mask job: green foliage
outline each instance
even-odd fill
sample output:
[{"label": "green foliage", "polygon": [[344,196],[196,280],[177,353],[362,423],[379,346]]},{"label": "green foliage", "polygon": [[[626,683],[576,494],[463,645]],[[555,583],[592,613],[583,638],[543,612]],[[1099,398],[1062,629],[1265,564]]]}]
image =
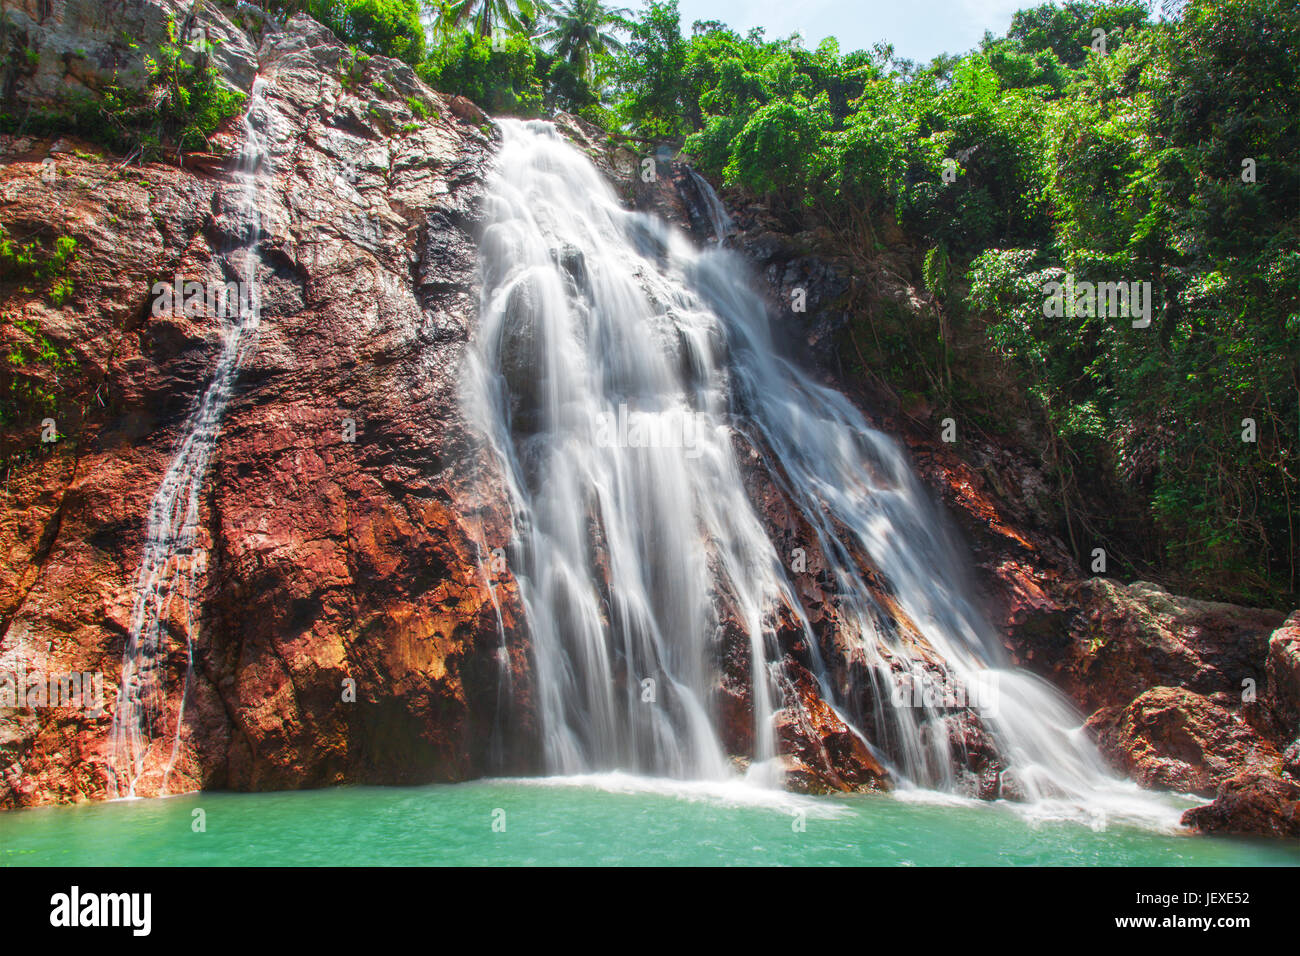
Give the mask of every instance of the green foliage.
[{"label": "green foliage", "polygon": [[545,89],[544,105],[552,110],[557,109],[578,113],[594,108],[600,103],[599,93],[585,77],[580,67],[573,63],[538,50],[536,68]]},{"label": "green foliage", "polygon": [[624,24],[625,10],[604,8],[599,0],[565,0],[547,13],[553,24],[552,28],[541,35],[540,39],[552,41],[554,55],[567,65],[576,78],[590,82],[595,79],[596,65],[599,60],[623,49],[623,45],[612,30]]},{"label": "green foliage", "polygon": [[618,89],[621,95],[619,115],[639,132],[649,137],[675,137],[685,131],[683,119],[683,83],[688,45],[680,34],[680,18],[676,0],[650,0],[647,9],[631,27],[631,36],[623,56],[618,59],[616,70]]},{"label": "green foliage", "polygon": [[341,75],[340,80],[341,85],[344,90],[355,91],[358,87],[366,71],[370,55],[360,50],[354,50],[351,56],[343,58],[340,62]]},{"label": "green foliage", "polygon": [[[199,48],[195,64],[188,63],[184,48],[177,43],[175,22],[169,19],[167,26],[167,40],[160,47],[157,56],[144,56],[151,91],[143,111],[126,105],[127,96],[119,89],[113,89],[110,101],[121,102],[125,108],[123,132],[129,139],[131,121],[142,122],[141,145],[148,151],[161,149],[164,144],[173,145],[178,151],[209,149],[208,137],[226,119],[238,113],[245,98],[243,94],[231,89],[221,82],[218,71],[210,62],[209,49]],[[110,119],[118,119],[113,110],[109,110]]]},{"label": "green foliage", "polygon": [[[1045,112],[1044,151],[1054,227],[1033,250],[986,252],[971,263],[970,307],[990,317],[989,336],[1042,403],[1065,454],[1078,455],[1087,443],[1104,443],[1108,466],[1145,500],[1162,553],[1156,558],[1222,596],[1268,601],[1281,592],[1294,592],[1299,529],[1296,522],[1300,412],[1297,401],[1296,336],[1300,303],[1295,196],[1300,195],[1300,126],[1283,90],[1297,89],[1297,69],[1286,51],[1300,41],[1300,21],[1293,6],[1268,0],[1237,0],[1226,4],[1192,3],[1180,23],[1152,28],[1107,57],[1091,57],[1082,65],[1069,93]],[[1158,304],[1151,329],[1136,330],[1123,321],[1087,316],[1044,319],[1042,283],[1064,270],[1044,271],[1047,263],[1058,262],[1082,279],[1150,280]],[[1258,182],[1242,181],[1242,159],[1257,162]],[[1245,419],[1255,421],[1256,441],[1242,441]]]},{"label": "green foliage", "polygon": [[417,70],[421,78],[437,89],[469,98],[489,112],[525,116],[538,116],[542,103],[542,84],[536,68],[536,51],[526,37],[510,36],[495,50],[491,39],[472,33],[464,33],[440,45]]},{"label": "green foliage", "polygon": [[923,279],[926,289],[937,298],[941,300],[947,296],[951,282],[950,263],[946,248],[941,244],[929,249],[924,257],[923,268]]},{"label": "green foliage", "polygon": [[607,90],[612,57],[625,49],[616,33],[625,27],[625,10],[603,6],[598,0],[567,0],[557,5],[517,0],[468,0],[461,2],[432,3],[439,40],[418,69],[423,79],[442,91],[468,97],[490,112],[532,117],[544,111],[561,110],[577,114],[607,129],[617,123],[603,94]]},{"label": "green foliage", "polygon": [[[8,347],[0,361],[0,426],[28,425],[57,411],[59,374],[75,365],[71,350],[58,350],[43,333],[35,315],[5,311],[0,316],[0,332]],[[42,295],[55,307],[61,306],[73,292],[73,283],[67,272],[77,250],[77,240],[69,236],[60,236],[47,248],[37,241],[17,242],[0,226],[0,300],[6,300],[15,291],[25,296]],[[38,433],[32,429],[22,447],[0,449],[0,466],[7,466],[30,454]]]},{"label": "green foliage", "polygon": [[114,80],[95,92],[68,97],[61,107],[30,111],[21,119],[0,113],[0,131],[21,131],[48,134],[72,132],[106,145],[116,151],[148,161],[184,151],[209,150],[208,137],[226,120],[241,110],[245,95],[226,86],[211,61],[212,44],[203,40],[185,47],[178,41],[175,21],[168,19],[165,38],[155,53],[143,56],[147,80],[143,91]]},{"label": "green foliage", "polygon": [[412,96],[406,99],[408,107],[415,116],[422,120],[427,119],[434,112],[424,99]]},{"label": "green foliage", "polygon": [[1094,41],[1094,29],[1106,30],[1108,51],[1113,52],[1127,31],[1143,27],[1147,18],[1146,6],[1139,3],[1104,3],[1069,0],[1060,7],[1051,2],[1015,13],[1005,39],[999,43],[986,36],[985,47],[1004,46],[1030,56],[1045,54],[1068,67],[1077,68],[1084,62]]},{"label": "green foliage", "polygon": [[59,236],[48,253],[36,242],[20,243],[13,240],[0,225],[0,274],[6,282],[14,282],[27,294],[37,293],[39,286],[47,286],[46,293],[57,306],[71,293],[71,285],[65,274],[69,265],[77,250],[77,241],[71,236]]},{"label": "green foliage", "polygon": [[539,14],[549,10],[549,5],[543,0],[447,0],[429,0],[429,6],[436,11],[435,24],[437,31],[444,37],[451,37],[467,30],[482,38],[490,38],[495,31],[526,36],[532,34]]},{"label": "green foliage", "polygon": [[820,156],[825,113],[801,96],[792,99],[769,102],[758,109],[742,127],[733,139],[724,173],[728,183],[744,185],[758,193],[789,195],[796,191],[809,198],[812,194],[808,187],[814,184],[820,170],[808,158]]},{"label": "green foliage", "polygon": [[342,40],[369,54],[393,57],[414,65],[420,62],[425,52],[425,32],[421,21],[419,0],[308,0],[307,13],[329,28]]},{"label": "green foliage", "polygon": [[[1048,469],[1058,483],[1063,529],[1081,559],[1098,543],[1132,570],[1160,574],[1189,589],[1227,598],[1293,603],[1300,573],[1300,219],[1300,111],[1296,107],[1300,12],[1287,0],[1192,0],[1179,21],[1149,23],[1145,5],[1127,1],[1046,4],[1016,13],[1006,37],[986,36],[979,50],[922,66],[895,59],[888,47],[842,55],[832,40],[809,52],[796,38],[773,40],[702,22],[682,37],[676,3],[655,1],[633,22],[625,53],[614,58],[615,116],[647,140],[678,141],[701,171],[763,198],[796,229],[829,225],[843,252],[869,268],[880,245],[877,223],[890,216],[928,250],[918,268],[925,285],[942,304],[936,329],[925,314],[906,318],[874,305],[852,329],[853,363],[865,371],[876,361],[890,381],[950,405],[964,395],[987,407],[990,383],[1011,377],[1020,394],[982,420],[1003,431],[998,415],[1036,416]],[[1081,281],[1150,282],[1154,306],[1150,328],[1133,328],[1127,316],[1044,315],[1044,284],[1068,273]],[[952,335],[998,360],[948,367]],[[1256,421],[1256,442],[1241,441],[1245,418]],[[1257,182],[1241,178],[1245,159],[1253,160]]]}]

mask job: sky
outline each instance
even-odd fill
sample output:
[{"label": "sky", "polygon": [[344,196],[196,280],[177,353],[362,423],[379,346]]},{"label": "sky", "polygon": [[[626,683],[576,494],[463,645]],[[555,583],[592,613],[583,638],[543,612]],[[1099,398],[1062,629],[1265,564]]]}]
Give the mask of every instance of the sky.
[{"label": "sky", "polygon": [[[718,19],[742,33],[755,26],[765,27],[768,39],[799,32],[810,49],[827,36],[836,36],[842,52],[869,48],[879,40],[892,43],[898,56],[926,62],[941,52],[962,53],[977,46],[986,29],[1001,35],[1009,25],[1012,14],[1019,9],[1038,5],[1042,0],[679,0],[683,31],[689,34],[692,21]],[[638,10],[643,4],[624,1],[623,5]]]}]

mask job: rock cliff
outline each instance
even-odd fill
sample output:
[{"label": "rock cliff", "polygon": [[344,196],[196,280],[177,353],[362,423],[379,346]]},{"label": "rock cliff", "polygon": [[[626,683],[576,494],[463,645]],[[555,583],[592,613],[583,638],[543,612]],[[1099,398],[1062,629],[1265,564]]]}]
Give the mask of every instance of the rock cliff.
[{"label": "rock cliff", "polygon": [[[173,692],[137,792],[159,793],[193,644],[181,752],[165,788],[282,789],[353,782],[418,782],[534,768],[527,643],[514,580],[491,556],[510,534],[496,475],[459,415],[457,373],[475,314],[473,226],[493,129],[461,118],[403,64],[378,57],[358,67],[328,32],[306,18],[264,27],[257,43],[210,5],[203,23],[227,39],[224,78],[246,91],[261,77],[268,159],[257,249],[262,318],[258,340],[240,373],[202,493],[198,547],[176,560],[205,561],[193,609],[171,604],[163,682]],[[4,432],[10,456],[0,534],[0,670],[33,674],[102,673],[105,714],[67,708],[0,709],[0,807],[104,797],[109,783],[107,737],[131,616],[148,509],[220,349],[220,318],[153,308],[153,283],[229,281],[228,248],[247,231],[229,174],[159,165],[122,166],[80,142],[15,135],[0,139],[0,220],[9,236],[45,247],[58,235],[75,239],[71,296],[56,307],[42,290],[6,280],[0,285],[6,352],[25,340],[24,321],[66,359],[58,369],[5,366],[6,377],[57,393],[49,409],[14,408]],[[91,60],[109,61],[116,31],[98,46],[96,2],[25,6],[33,43],[90,45]],[[169,3],[126,4],[144,38],[162,28]],[[61,81],[42,70],[27,79],[32,99],[46,98]],[[55,419],[58,441],[42,444],[40,417]],[[234,128],[217,137],[237,149]]]}]

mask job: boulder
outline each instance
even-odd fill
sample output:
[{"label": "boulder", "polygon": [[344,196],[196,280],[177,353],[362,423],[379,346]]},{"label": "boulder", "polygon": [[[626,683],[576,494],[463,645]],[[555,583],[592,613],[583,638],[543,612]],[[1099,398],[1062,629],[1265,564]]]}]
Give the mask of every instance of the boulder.
[{"label": "boulder", "polygon": [[1294,839],[1300,837],[1300,783],[1265,774],[1246,773],[1230,778],[1221,784],[1212,803],[1186,811],[1180,820],[1183,824],[1205,833],[1270,836]]},{"label": "boulder", "polygon": [[1300,611],[1296,611],[1270,636],[1265,670],[1266,676],[1264,709],[1273,728],[1281,740],[1290,741],[1300,737]]},{"label": "boulder", "polygon": [[810,676],[788,660],[786,669],[796,676],[784,683],[785,705],[774,717],[778,749],[786,758],[786,786],[798,792],[819,793],[890,789],[892,782],[889,773],[863,742],[821,696]]},{"label": "boulder", "polygon": [[1100,748],[1120,770],[1134,777],[1142,786],[1210,796],[1227,779],[1247,769],[1255,772],[1276,773],[1282,760],[1276,750],[1242,719],[1203,696],[1183,688],[1157,687],[1138,696],[1128,706],[1099,709],[1086,724],[1096,737]]},{"label": "boulder", "polygon": [[1124,705],[1150,688],[1178,686],[1215,699],[1226,706],[1240,707],[1247,680],[1262,688],[1270,636],[1284,616],[1279,612],[1174,596],[1158,586],[1142,582],[1126,585],[1104,578],[1094,578],[1070,587],[1065,601],[1077,607],[1069,629],[1070,643],[1057,666],[1058,679],[1088,711],[1104,706]]}]

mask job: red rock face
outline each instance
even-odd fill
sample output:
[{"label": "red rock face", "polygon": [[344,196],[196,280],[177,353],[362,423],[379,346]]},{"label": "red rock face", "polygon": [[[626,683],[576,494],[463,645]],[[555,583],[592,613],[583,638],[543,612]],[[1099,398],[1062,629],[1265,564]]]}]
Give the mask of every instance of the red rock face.
[{"label": "red rock face", "polygon": [[[258,276],[264,300],[260,335],[238,378],[203,489],[196,560],[206,563],[191,617],[173,600],[162,669],[169,699],[137,792],[160,793],[181,699],[185,700],[180,752],[165,787],[173,792],[197,786],[266,789],[352,782],[413,783],[534,767],[535,742],[527,640],[515,581],[492,554],[511,534],[499,478],[458,411],[459,375],[475,309],[473,225],[483,169],[493,143],[394,60],[371,59],[359,89],[381,80],[391,92],[373,105],[345,91],[337,76],[345,50],[316,25],[301,20],[264,43],[260,57],[272,122]],[[157,166],[126,169],[60,152],[54,181],[40,177],[49,143],[6,139],[0,221],[15,239],[62,233],[77,239],[73,297],[60,307],[9,282],[0,287],[4,311],[36,319],[53,346],[75,354],[75,369],[58,372],[58,443],[39,449],[35,412],[5,426],[6,453],[29,448],[33,457],[11,470],[0,532],[0,662],[25,661],[29,670],[102,672],[107,714],[97,717],[66,709],[0,710],[0,807],[103,797],[107,785],[106,740],[131,616],[146,513],[219,348],[217,318],[151,313],[151,280],[225,281],[222,256],[242,229],[233,185],[224,178]],[[424,98],[434,117],[424,122],[409,111],[407,96]],[[192,642],[194,667],[186,687],[186,641]]]},{"label": "red rock face", "polygon": [[1222,783],[1245,768],[1261,773],[1277,773],[1281,761],[1278,752],[1243,720],[1208,699],[1182,688],[1161,687],[1145,692],[1124,708],[1102,708],[1091,717],[1087,726],[1096,734],[1101,749],[1126,773],[1145,786],[1211,796]]},{"label": "red rock face", "polygon": [[1293,743],[1300,743],[1300,612],[1293,612],[1279,629],[1273,632],[1269,640],[1266,667],[1266,694],[1263,718],[1268,729],[1272,730],[1278,740]]},{"label": "red rock face", "polygon": [[1224,782],[1212,804],[1185,811],[1181,823],[1203,832],[1230,834],[1255,834],[1295,839],[1300,836],[1300,785],[1294,781],[1261,774],[1244,773]]},{"label": "red rock face", "polygon": [[776,733],[779,750],[784,755],[787,787],[798,792],[817,793],[888,789],[892,785],[891,775],[861,740],[822,698],[811,676],[795,662],[787,659],[786,672],[791,675],[783,688],[787,705],[776,714]]}]

